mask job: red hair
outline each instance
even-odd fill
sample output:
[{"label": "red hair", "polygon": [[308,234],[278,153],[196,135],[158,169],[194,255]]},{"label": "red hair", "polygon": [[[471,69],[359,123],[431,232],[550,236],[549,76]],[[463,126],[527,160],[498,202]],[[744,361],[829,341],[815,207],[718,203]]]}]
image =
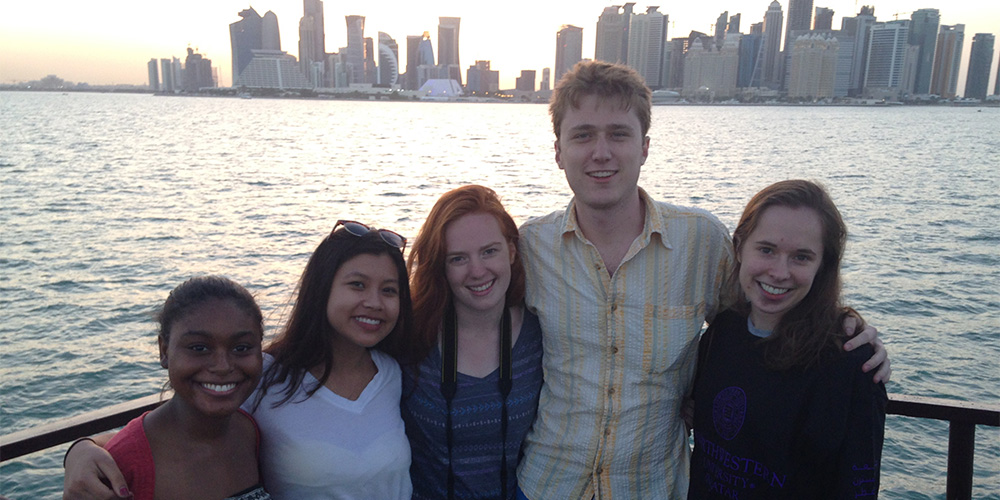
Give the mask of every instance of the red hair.
[{"label": "red hair", "polygon": [[[467,185],[452,190],[442,195],[432,208],[411,249],[408,259],[414,315],[414,328],[406,340],[402,355],[406,357],[405,362],[414,363],[421,361],[437,343],[438,333],[447,306],[452,299],[452,292],[447,281],[445,265],[447,251],[446,232],[450,223],[468,214],[481,213],[492,215],[498,222],[502,235],[510,246],[516,250],[519,237],[517,225],[504,208],[497,194],[491,189],[477,185]],[[518,304],[523,300],[525,292],[525,270],[517,251],[511,265],[511,281],[506,293],[507,306]]]}]

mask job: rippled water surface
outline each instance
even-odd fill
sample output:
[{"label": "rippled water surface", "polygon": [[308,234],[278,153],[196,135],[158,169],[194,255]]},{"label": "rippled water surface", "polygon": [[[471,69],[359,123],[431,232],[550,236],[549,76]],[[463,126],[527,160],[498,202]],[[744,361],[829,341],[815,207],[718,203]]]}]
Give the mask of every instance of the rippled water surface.
[{"label": "rippled water surface", "polygon": [[[311,251],[338,218],[360,219],[413,236],[438,195],[461,184],[478,183],[496,188],[518,221],[565,206],[570,192],[553,159],[551,126],[544,105],[344,102],[0,92],[0,433],[5,434],[157,392],[166,377],[158,365],[151,314],[173,286],[193,275],[221,272],[256,292],[271,330],[280,325],[297,278]],[[1000,108],[658,107],[654,109],[651,153],[639,181],[654,197],[709,209],[731,228],[751,194],[779,179],[802,177],[825,182],[847,221],[851,234],[845,262],[845,294],[889,343],[894,370],[889,392],[1000,405],[1000,161]],[[883,457],[882,498],[944,498],[947,423],[889,416]],[[14,500],[59,497],[63,446],[6,463],[0,469],[0,493]],[[1000,432],[994,427],[977,428],[974,498],[1000,498]]]}]

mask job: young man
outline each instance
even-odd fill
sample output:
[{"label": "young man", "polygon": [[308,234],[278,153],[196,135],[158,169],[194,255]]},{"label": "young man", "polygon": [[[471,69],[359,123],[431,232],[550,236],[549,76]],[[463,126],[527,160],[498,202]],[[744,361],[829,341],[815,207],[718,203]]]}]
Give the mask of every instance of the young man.
[{"label": "young man", "polygon": [[[519,488],[528,499],[569,498],[597,499],[686,498],[690,455],[680,407],[693,382],[700,329],[724,307],[723,284],[733,263],[732,246],[726,227],[708,212],[652,200],[637,184],[641,167],[649,153],[650,91],[634,69],[602,62],[579,63],[557,86],[550,105],[555,135],[556,159],[575,196],[566,209],[526,222],[521,229],[521,250],[527,273],[527,305],[539,315],[544,335],[544,380],[536,421],[525,443],[525,454],[518,471]],[[873,328],[848,344],[852,348],[875,337]],[[867,364],[874,367],[885,357],[884,348]],[[878,376],[888,378],[887,361]]]}]

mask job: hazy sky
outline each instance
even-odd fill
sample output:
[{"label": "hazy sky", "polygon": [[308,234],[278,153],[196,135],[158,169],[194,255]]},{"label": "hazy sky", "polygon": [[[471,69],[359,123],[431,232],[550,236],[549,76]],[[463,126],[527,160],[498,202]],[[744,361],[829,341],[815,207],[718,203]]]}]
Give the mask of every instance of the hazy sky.
[{"label": "hazy sky", "polygon": [[[231,85],[231,50],[228,25],[241,19],[236,14],[250,4],[262,15],[271,9],[278,17],[282,50],[298,56],[298,23],[303,11],[302,0],[173,0],[166,2],[126,0],[96,0],[92,1],[47,0],[7,2],[0,18],[0,84],[36,80],[52,73],[68,81],[96,84],[147,84],[146,64],[150,58],[184,57],[189,45],[210,59],[219,72],[221,86]],[[327,52],[333,52],[346,45],[345,15],[366,15],[365,35],[376,39],[379,31],[387,32],[400,45],[400,57],[405,61],[405,36],[430,31],[436,55],[438,16],[461,17],[460,52],[462,71],[477,60],[491,60],[491,69],[500,70],[501,88],[511,88],[521,69],[537,69],[554,66],[555,34],[563,23],[583,27],[583,58],[593,58],[596,21],[605,6],[614,4],[609,0],[509,0],[498,2],[478,2],[467,0],[387,0],[375,2],[340,2],[324,1]],[[973,33],[988,32],[1000,37],[1000,0],[814,0],[814,5],[833,8],[835,29],[843,16],[854,16],[862,4],[874,5],[878,21],[909,18],[910,12],[920,8],[939,8],[942,24],[966,24],[964,52],[958,91],[962,94]],[[677,0],[666,2],[636,3],[636,12],[643,12],[648,5],[660,4],[660,11],[669,15],[668,38],[685,36],[692,30],[709,32],[720,12],[742,13],[741,32],[747,33],[752,23],[760,22],[771,0]],[[990,82],[991,88],[997,65],[995,54]],[[788,0],[779,0],[787,18]]]}]

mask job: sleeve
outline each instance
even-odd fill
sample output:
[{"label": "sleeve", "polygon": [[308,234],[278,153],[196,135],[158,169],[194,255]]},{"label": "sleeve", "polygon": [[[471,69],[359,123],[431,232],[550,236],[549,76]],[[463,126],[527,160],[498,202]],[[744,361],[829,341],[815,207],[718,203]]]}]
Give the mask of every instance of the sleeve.
[{"label": "sleeve", "polygon": [[876,498],[879,490],[880,464],[883,442],[887,396],[884,384],[871,382],[870,376],[856,369],[852,378],[853,382],[849,411],[847,415],[846,437],[839,451],[836,469],[842,471],[835,480],[836,493],[830,498]]},{"label": "sleeve", "polygon": [[152,452],[143,428],[143,420],[146,414],[131,421],[107,443],[106,449],[111,454],[123,475],[135,500],[153,499],[155,491],[155,473]]}]

